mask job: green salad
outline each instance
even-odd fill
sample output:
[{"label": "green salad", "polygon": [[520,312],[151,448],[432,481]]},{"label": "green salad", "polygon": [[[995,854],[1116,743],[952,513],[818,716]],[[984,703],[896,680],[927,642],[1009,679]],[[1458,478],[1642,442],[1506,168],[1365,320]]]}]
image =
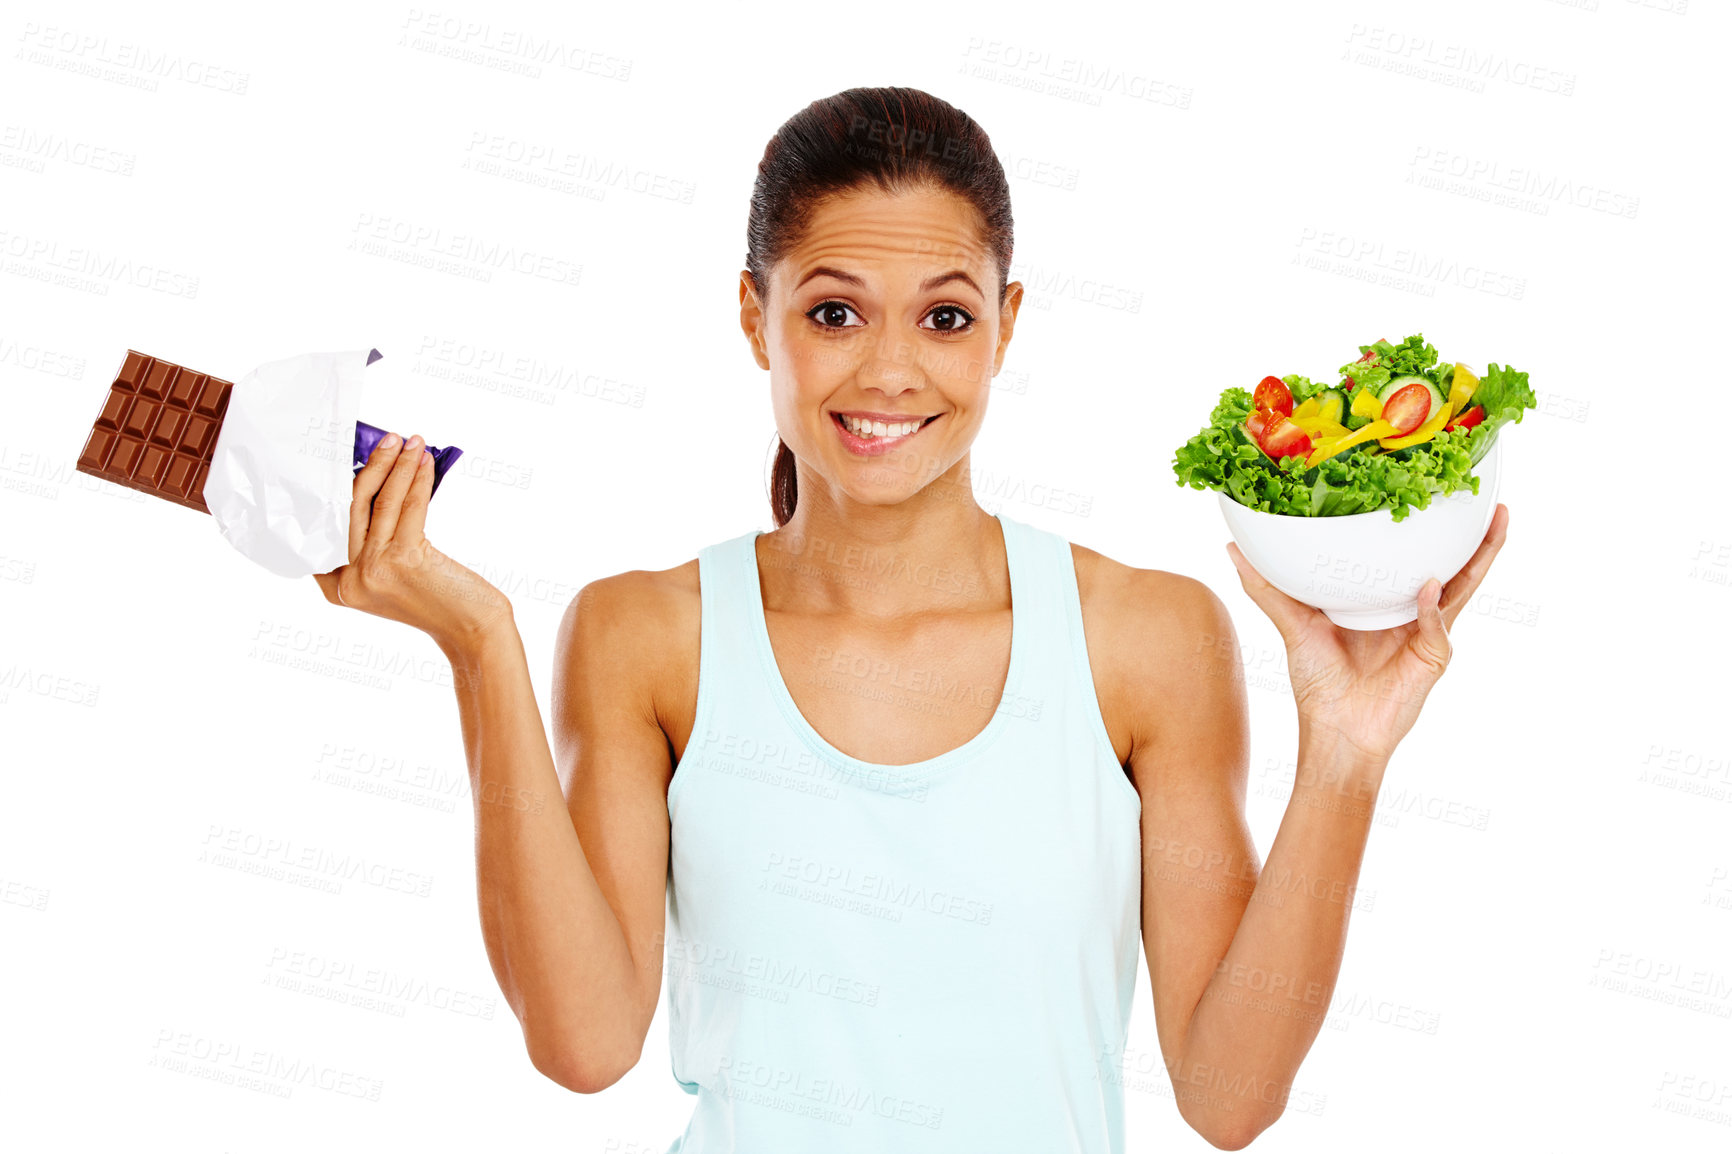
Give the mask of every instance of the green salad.
[{"label": "green salad", "polygon": [[1492,362],[1482,378],[1464,364],[1439,363],[1437,351],[1418,333],[1395,345],[1381,339],[1360,347],[1361,356],[1340,368],[1340,384],[1316,384],[1302,376],[1266,377],[1252,390],[1231,386],[1222,393],[1207,427],[1178,449],[1173,465],[1179,485],[1223,491],[1242,505],[1265,512],[1299,516],[1348,515],[1390,508],[1395,521],[1429,505],[1431,498],[1465,488],[1478,495],[1479,478],[1471,473],[1501,428],[1538,404],[1525,373]]}]

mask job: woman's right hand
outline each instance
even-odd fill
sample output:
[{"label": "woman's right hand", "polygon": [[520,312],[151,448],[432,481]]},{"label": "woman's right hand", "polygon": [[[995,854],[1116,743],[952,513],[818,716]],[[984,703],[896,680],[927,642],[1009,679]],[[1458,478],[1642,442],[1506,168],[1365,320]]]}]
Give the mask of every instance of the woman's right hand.
[{"label": "woman's right hand", "polygon": [[328,601],[407,624],[428,633],[443,649],[478,637],[511,612],[510,599],[480,576],[433,547],[422,533],[433,487],[434,461],[418,434],[405,445],[395,433],[382,439],[354,480],[349,533],[349,562],[328,573],[313,575]]}]

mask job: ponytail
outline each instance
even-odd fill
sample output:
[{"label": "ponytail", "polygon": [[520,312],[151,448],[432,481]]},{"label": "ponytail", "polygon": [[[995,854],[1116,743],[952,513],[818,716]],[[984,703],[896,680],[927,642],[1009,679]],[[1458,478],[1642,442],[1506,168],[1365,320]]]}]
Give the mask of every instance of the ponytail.
[{"label": "ponytail", "polygon": [[792,518],[797,502],[796,458],[792,452],[777,436],[777,451],[770,484],[770,499],[777,528],[785,526]]}]

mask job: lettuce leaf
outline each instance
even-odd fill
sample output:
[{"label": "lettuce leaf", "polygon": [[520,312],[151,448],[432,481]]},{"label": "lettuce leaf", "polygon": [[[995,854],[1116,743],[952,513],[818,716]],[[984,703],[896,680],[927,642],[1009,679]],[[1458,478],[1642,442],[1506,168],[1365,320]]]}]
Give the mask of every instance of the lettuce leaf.
[{"label": "lettuce leaf", "polygon": [[1477,464],[1489,447],[1497,428],[1509,422],[1520,423],[1525,409],[1537,407],[1537,397],[1528,384],[1528,374],[1491,363],[1464,408],[1479,405],[1483,407],[1486,415],[1484,420],[1470,432],[1483,434],[1476,439],[1470,438],[1468,446],[1472,463]]}]

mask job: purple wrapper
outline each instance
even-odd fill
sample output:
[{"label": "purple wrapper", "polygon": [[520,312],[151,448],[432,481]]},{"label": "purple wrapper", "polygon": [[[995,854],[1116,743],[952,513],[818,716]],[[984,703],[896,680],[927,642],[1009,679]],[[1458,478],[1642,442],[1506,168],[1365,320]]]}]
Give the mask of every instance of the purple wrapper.
[{"label": "purple wrapper", "polygon": [[[354,471],[358,473],[388,431],[357,420],[353,457]],[[427,445],[426,449],[434,455],[434,477],[432,493],[436,493],[442,478],[462,453],[460,448],[453,446],[441,448]]]}]

